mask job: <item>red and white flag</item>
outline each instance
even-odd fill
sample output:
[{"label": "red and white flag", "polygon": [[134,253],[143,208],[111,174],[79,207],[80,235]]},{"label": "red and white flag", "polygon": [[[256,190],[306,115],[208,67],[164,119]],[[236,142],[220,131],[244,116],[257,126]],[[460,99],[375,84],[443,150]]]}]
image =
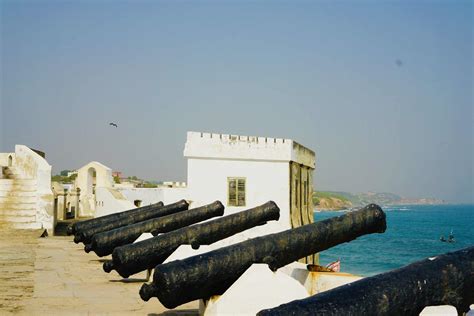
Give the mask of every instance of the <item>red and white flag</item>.
[{"label": "red and white flag", "polygon": [[337,259],[339,260],[330,263],[325,267],[333,271],[334,272],[340,272],[340,259]]}]

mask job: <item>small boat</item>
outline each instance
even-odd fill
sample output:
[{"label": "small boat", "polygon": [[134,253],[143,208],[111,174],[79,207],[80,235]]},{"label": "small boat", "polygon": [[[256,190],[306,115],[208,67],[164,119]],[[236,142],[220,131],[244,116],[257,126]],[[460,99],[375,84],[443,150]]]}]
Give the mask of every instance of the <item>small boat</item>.
[{"label": "small boat", "polygon": [[453,236],[453,231],[451,230],[450,234],[449,234],[447,242],[452,243],[456,242],[455,241],[454,234]]},{"label": "small boat", "polygon": [[448,239],[445,238],[444,235],[441,235],[440,240],[441,242],[454,243],[456,242],[453,234],[453,233],[452,229],[449,235],[448,234]]}]

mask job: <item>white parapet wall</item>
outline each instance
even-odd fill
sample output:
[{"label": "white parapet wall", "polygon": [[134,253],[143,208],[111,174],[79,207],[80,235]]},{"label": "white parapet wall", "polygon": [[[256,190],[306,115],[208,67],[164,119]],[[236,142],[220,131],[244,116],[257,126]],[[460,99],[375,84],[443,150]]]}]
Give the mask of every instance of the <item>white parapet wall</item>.
[{"label": "white parapet wall", "polygon": [[107,215],[131,209],[138,206],[134,203],[139,201],[139,206],[145,206],[162,201],[165,205],[173,203],[183,199],[187,199],[187,193],[186,188],[129,188],[119,187],[115,188],[107,187],[97,187],[95,190],[96,194],[95,195],[95,217]]},{"label": "white parapet wall", "polygon": [[135,208],[135,205],[130,201],[119,191],[115,189],[106,187],[98,187],[95,191],[96,206],[95,209],[94,217],[98,217],[108,215],[119,212],[129,210]]},{"label": "white parapet wall", "polygon": [[264,137],[221,134],[198,132],[188,132],[184,153],[186,157],[227,159],[238,160],[283,161],[287,162],[292,161],[315,169],[315,153],[311,150],[290,139]]},{"label": "white parapet wall", "polygon": [[156,203],[162,201],[165,205],[173,203],[183,199],[187,199],[187,190],[184,186],[184,188],[158,187],[160,188],[126,188],[120,187],[116,189],[124,195],[126,199],[133,202],[140,201],[140,206],[144,206]]},{"label": "white parapet wall", "polygon": [[361,277],[345,273],[325,272],[309,272],[304,264],[295,262],[284,267],[275,272],[270,271],[266,264],[254,264],[250,267],[221,295],[212,296],[209,300],[200,300],[200,315],[208,316],[215,315],[254,315],[264,309],[272,308],[299,299],[304,299],[313,295],[362,279]]},{"label": "white parapet wall", "polygon": [[22,145],[15,145],[15,156],[13,165],[17,173],[24,179],[36,179],[37,196],[36,223],[40,223],[43,228],[50,230],[54,230],[54,199],[51,187],[51,172],[52,168],[45,159],[26,146]]}]

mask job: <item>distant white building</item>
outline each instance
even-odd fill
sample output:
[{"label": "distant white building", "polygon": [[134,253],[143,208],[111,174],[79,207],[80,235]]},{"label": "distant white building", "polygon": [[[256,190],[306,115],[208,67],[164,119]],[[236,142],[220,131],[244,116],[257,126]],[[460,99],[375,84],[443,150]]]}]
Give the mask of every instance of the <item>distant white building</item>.
[{"label": "distant white building", "polygon": [[67,173],[67,177],[70,177],[78,174],[78,171],[76,170],[72,171],[68,171]]}]

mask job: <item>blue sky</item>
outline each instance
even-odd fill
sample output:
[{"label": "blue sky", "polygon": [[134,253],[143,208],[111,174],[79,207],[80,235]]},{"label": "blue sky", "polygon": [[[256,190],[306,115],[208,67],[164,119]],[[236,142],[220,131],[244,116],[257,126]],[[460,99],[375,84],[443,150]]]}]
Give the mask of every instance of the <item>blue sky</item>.
[{"label": "blue sky", "polygon": [[[317,152],[316,188],[328,190],[393,192],[410,197],[438,197],[453,202],[474,202],[473,167],[473,7],[470,1],[336,1],[56,1],[1,1],[1,66],[0,151],[11,151],[16,142],[43,150],[56,171],[76,168],[94,159],[126,174],[157,180],[186,180],[186,162],[182,155],[187,130],[292,138]],[[117,130],[108,126],[110,121],[119,123]]]}]

